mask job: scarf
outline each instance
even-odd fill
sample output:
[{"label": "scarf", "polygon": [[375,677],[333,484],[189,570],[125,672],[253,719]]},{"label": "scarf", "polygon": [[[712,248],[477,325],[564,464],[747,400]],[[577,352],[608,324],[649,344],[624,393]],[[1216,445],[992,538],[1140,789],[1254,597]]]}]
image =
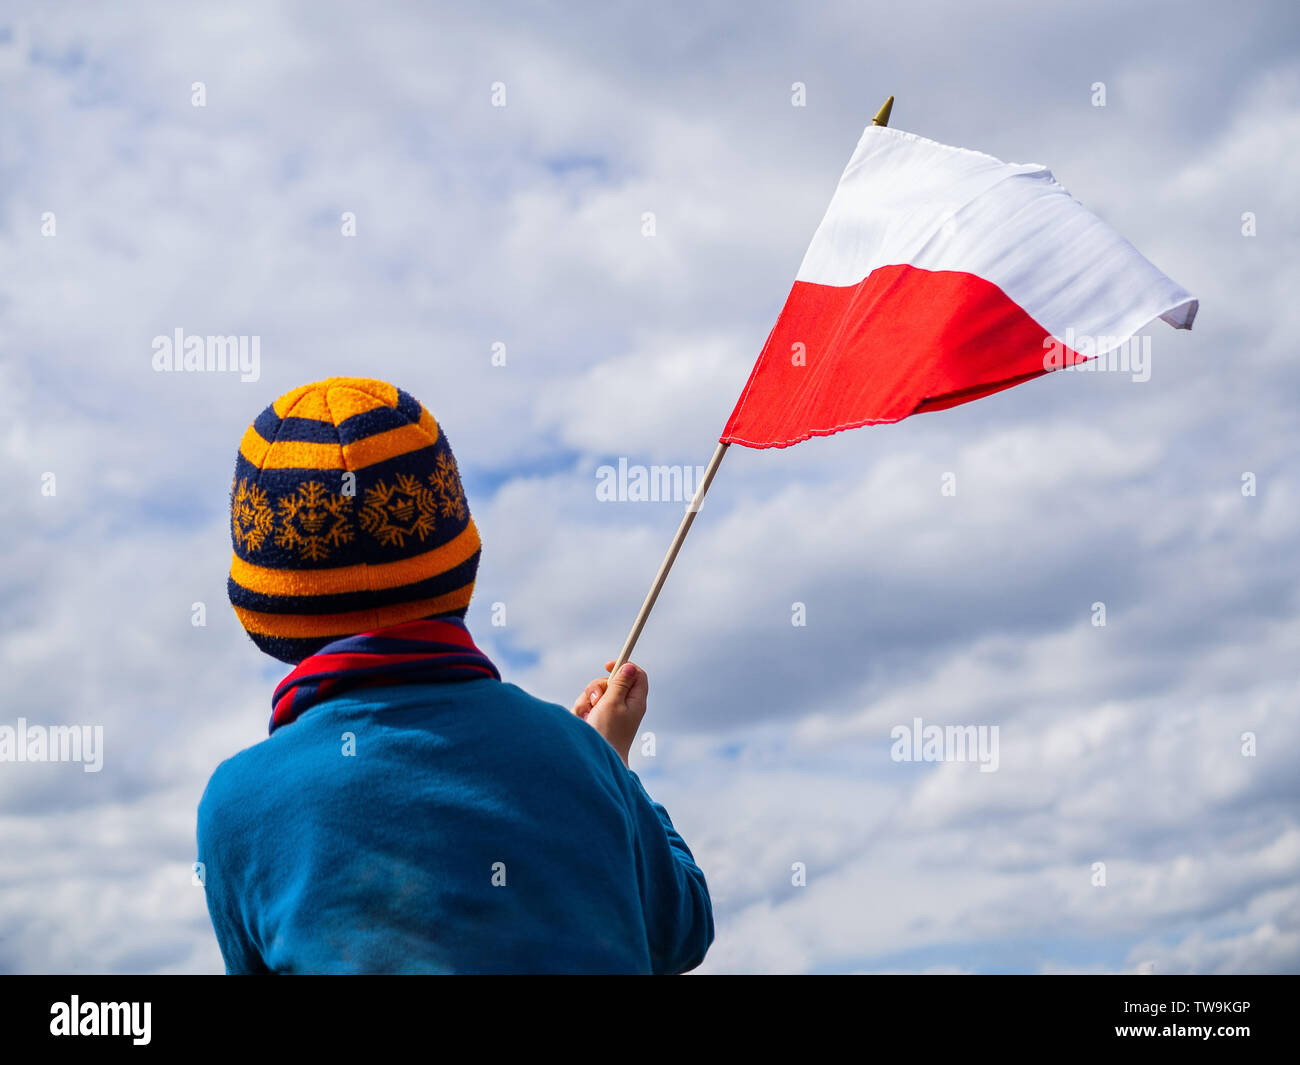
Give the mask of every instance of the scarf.
[{"label": "scarf", "polygon": [[354,687],[402,683],[459,681],[486,677],[501,678],[496,666],[475,645],[463,621],[453,616],[411,621],[335,640],[304,660],[280,682],[273,695],[269,733],[290,722],[326,697]]}]

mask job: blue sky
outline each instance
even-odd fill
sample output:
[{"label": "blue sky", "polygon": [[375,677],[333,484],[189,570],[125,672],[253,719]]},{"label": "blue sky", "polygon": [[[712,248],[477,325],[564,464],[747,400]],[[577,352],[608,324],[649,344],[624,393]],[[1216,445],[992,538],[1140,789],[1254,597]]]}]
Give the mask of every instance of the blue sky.
[{"label": "blue sky", "polygon": [[[894,126],[1017,161],[1038,162],[1202,302],[1193,333],[1152,325],[1152,378],[1061,373],[953,410],[763,453],[733,447],[636,652],[650,676],[656,755],[633,763],[693,847],[715,894],[719,934],[704,971],[1243,972],[1300,970],[1300,870],[1296,445],[1300,130],[1300,16],[1292,3],[985,4],[423,5],[314,3],[132,6],[0,4],[0,478],[9,548],[0,561],[0,662],[8,675],[0,721],[103,724],[105,766],[0,764],[0,971],[216,972],[221,962],[192,876],[194,807],[216,762],[263,737],[278,665],[255,652],[226,604],[227,490],[239,434],[268,402],[295,385],[337,373],[382,377],[417,395],[439,420],[455,449],[485,546],[470,627],[515,683],[565,705],[618,649],[681,514],[672,503],[599,503],[596,470],[605,463],[705,463],[863,126],[892,92]],[[891,761],[890,728],[914,719],[1000,726],[1000,769]],[[261,377],[154,373],[151,342],[174,331],[260,337]],[[490,626],[491,603],[506,603],[507,627]]]}]

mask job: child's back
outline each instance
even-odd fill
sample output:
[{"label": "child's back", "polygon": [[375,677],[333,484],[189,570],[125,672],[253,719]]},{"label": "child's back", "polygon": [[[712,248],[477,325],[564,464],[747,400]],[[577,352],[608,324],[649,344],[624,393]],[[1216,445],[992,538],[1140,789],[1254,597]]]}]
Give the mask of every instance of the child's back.
[{"label": "child's back", "polygon": [[210,911],[228,969],[234,972],[473,972],[494,971],[677,972],[698,966],[713,937],[712,913],[703,876],[671,823],[599,733],[571,713],[492,678],[460,682],[364,688],[324,701],[266,740],[226,761],[215,773],[200,805],[198,837]]},{"label": "child's back", "polygon": [[499,670],[474,643],[464,622],[476,579],[482,545],[445,432],[416,398],[385,382],[362,378],[332,378],[290,390],[261,412],[240,440],[231,487],[230,603],[255,645],[293,668],[273,693],[270,737],[218,766],[200,803],[197,834],[209,911],[229,972],[677,972],[698,966],[713,937],[712,914],[705,879],[662,808],[652,803],[627,764],[645,710],[649,678],[634,664],[588,683],[570,713],[501,681]]}]

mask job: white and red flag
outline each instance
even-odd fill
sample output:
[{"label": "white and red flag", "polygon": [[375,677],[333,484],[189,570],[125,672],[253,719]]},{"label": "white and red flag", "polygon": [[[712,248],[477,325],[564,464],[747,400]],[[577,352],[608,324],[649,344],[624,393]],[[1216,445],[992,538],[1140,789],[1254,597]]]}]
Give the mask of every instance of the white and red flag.
[{"label": "white and red flag", "polygon": [[897,422],[916,413],[956,406],[1070,365],[1110,354],[1157,317],[1182,330],[1194,323],[1198,301],[1142,256],[1131,244],[1080,204],[1040,165],[1007,164],[989,155],[942,144],[886,126],[892,96],[862,136],[798,271],[797,278],[720,438],[719,443],[613,668],[618,670],[630,655],[726,450],[732,443],[757,448],[781,447],[866,424]]},{"label": "white and red flag", "polygon": [[873,125],[866,128],[800,267],[792,290],[719,441],[759,448],[780,447],[857,426],[898,421],[918,412],[955,406],[1117,348],[1157,316],[1177,328],[1191,328],[1198,302],[1068,193],[1044,166],[1003,163],[992,156],[935,142],[897,129]]}]

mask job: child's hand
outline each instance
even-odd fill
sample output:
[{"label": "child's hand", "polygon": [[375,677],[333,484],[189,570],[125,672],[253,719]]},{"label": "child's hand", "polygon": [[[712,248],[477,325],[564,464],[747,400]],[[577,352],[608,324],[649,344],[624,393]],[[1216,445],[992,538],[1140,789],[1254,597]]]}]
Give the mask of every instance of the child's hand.
[{"label": "child's hand", "polygon": [[[648,676],[643,670],[629,662],[624,664],[617,675],[612,677],[598,677],[590,682],[575,702],[573,712],[593,726],[611,745],[627,766],[631,747],[647,708]],[[612,670],[614,663],[612,659],[605,664],[606,670]]]}]

